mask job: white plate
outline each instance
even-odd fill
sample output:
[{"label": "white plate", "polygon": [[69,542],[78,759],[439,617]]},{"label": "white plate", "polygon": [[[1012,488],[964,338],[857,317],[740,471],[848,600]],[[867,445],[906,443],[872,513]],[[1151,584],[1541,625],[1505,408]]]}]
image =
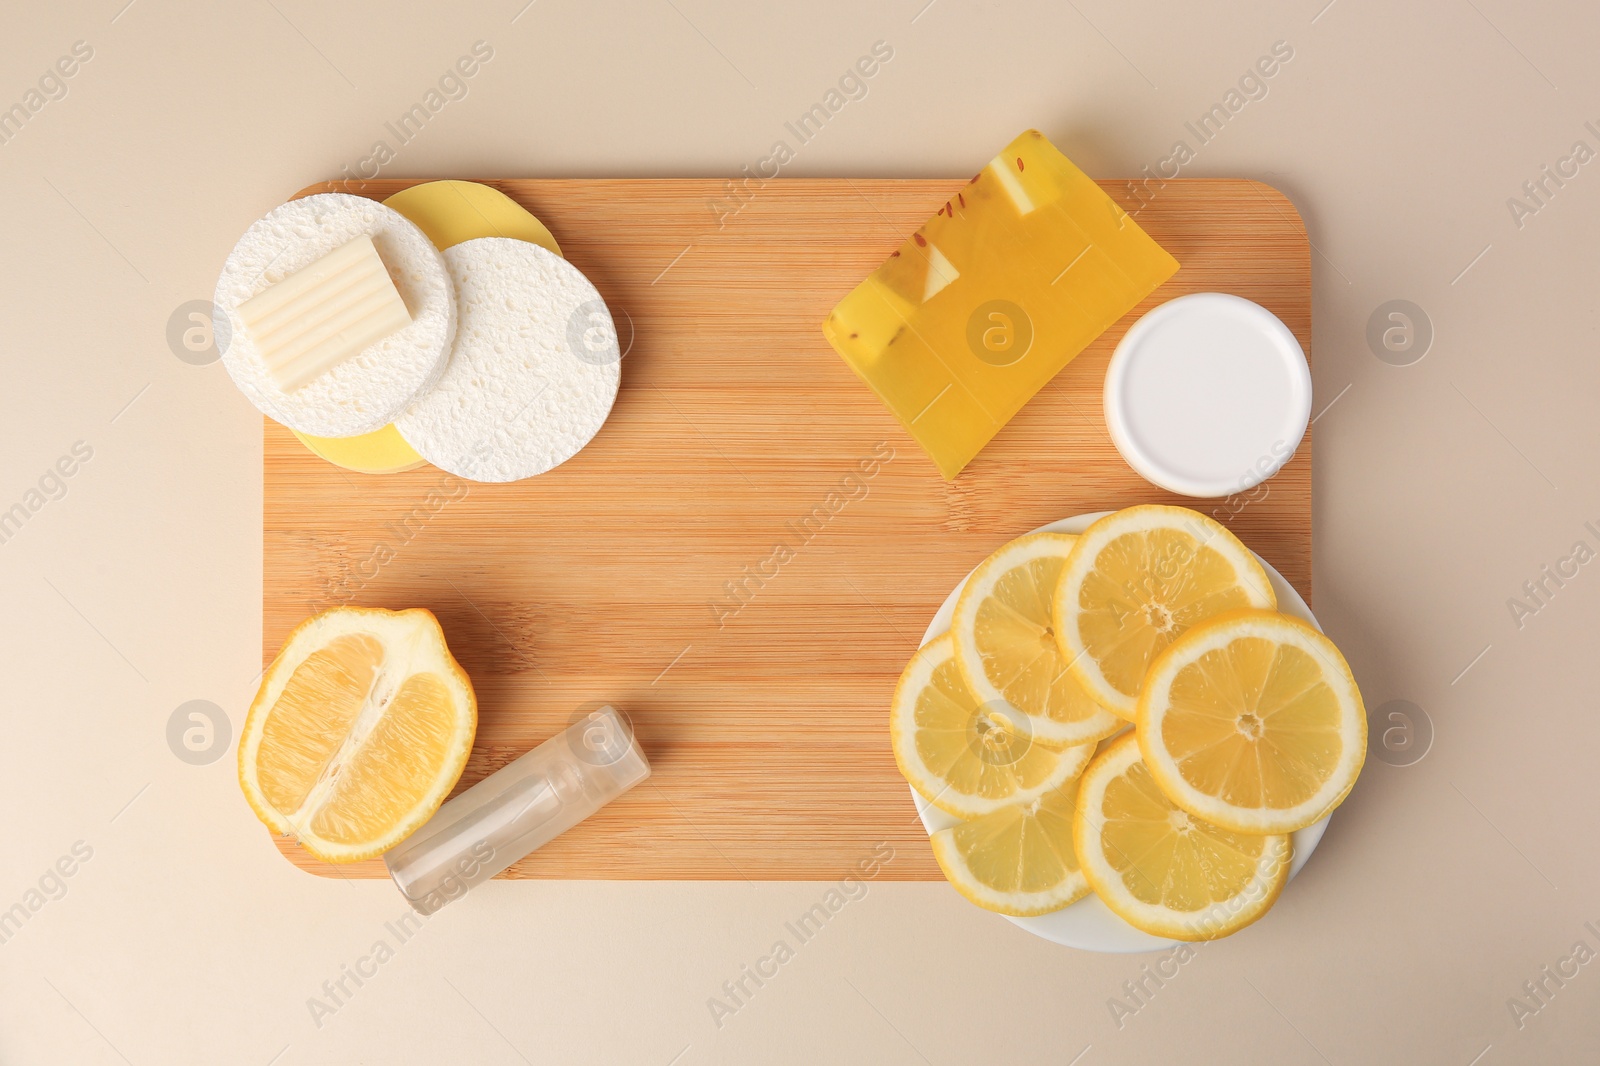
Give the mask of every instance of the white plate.
[{"label": "white plate", "polygon": [[[1160,950],[1176,946],[1177,941],[1156,937],[1133,928],[1092,894],[1061,910],[1043,916],[1007,919],[1030,933],[1062,945],[1096,952],[1123,953]],[[1256,556],[1268,575],[1281,612],[1301,619],[1321,630],[1305,601],[1270,564]],[[1289,877],[1293,878],[1306,863],[1326,830],[1327,818],[1292,834],[1293,854]],[[912,796],[924,826],[929,833],[958,824],[961,820],[932,806],[912,788]],[[971,573],[946,598],[923,637],[923,644],[948,631],[957,599]],[[1104,511],[1053,522],[1031,532],[1083,533],[1092,522],[1112,512]]]}]

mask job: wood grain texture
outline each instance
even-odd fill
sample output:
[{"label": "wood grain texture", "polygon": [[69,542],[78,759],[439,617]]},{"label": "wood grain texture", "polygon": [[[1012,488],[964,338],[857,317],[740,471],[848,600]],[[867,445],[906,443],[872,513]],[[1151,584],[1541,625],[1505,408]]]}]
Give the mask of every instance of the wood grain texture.
[{"label": "wood grain texture", "polygon": [[[676,180],[488,180],[541,218],[610,304],[628,349],[617,406],[595,442],[554,472],[517,484],[465,484],[431,467],[387,477],[348,473],[321,461],[270,419],[265,423],[264,662],[304,617],[337,603],[434,610],[481,701],[477,744],[459,787],[465,788],[560,730],[581,706],[607,701],[628,712],[656,773],[651,780],[508,871],[508,877],[837,880],[883,841],[895,850],[879,877],[921,880],[941,877],[889,748],[886,717],[895,682],[937,606],[968,570],[1008,539],[1056,518],[1146,502],[1192,503],[1219,517],[1311,599],[1311,437],[1255,498],[1195,503],[1147,484],[1117,456],[1103,421],[1100,390],[1108,356],[1129,324],[1155,304],[1192,291],[1230,291],[1267,306],[1311,349],[1310,247],[1299,214],[1278,190],[1247,180],[1175,180],[1143,191],[1124,181],[1100,182],[1182,264],[1180,272],[1051,381],[951,484],[823,340],[819,326],[831,307],[962,184],[961,180],[773,180],[719,227],[713,200],[727,201],[724,181]],[[380,860],[332,869],[279,838],[290,861],[323,876],[384,877]],[[388,180],[303,190],[350,191],[380,199],[416,181]],[[875,454],[892,456],[861,482],[845,480]],[[745,581],[745,604],[729,592]]]}]

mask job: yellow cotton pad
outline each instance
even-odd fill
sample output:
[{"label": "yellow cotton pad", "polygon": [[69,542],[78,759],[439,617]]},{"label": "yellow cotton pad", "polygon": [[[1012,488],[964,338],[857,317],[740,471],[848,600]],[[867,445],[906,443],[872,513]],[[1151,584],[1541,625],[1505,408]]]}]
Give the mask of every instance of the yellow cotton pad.
[{"label": "yellow cotton pad", "polygon": [[358,436],[337,438],[315,437],[294,431],[300,441],[316,455],[337,466],[357,472],[373,474],[400,473],[425,465],[425,461],[403,438],[392,423],[376,431]]},{"label": "yellow cotton pad", "polygon": [[465,241],[485,237],[508,237],[540,245],[559,256],[563,255],[553,235],[539,220],[509,197],[493,188],[473,182],[446,180],[426,183],[403,190],[387,198],[384,203],[415,223],[441,251]]},{"label": "yellow cotton pad", "polygon": [[[482,237],[508,237],[536,244],[559,256],[562,250],[549,230],[534,216],[503,193],[488,186],[467,181],[447,180],[419,184],[390,196],[383,202],[418,226],[440,251],[457,244]],[[405,440],[392,423],[376,431],[353,437],[317,437],[296,432],[296,436],[315,454],[335,465],[358,472],[377,474],[405,472],[427,463]]]}]

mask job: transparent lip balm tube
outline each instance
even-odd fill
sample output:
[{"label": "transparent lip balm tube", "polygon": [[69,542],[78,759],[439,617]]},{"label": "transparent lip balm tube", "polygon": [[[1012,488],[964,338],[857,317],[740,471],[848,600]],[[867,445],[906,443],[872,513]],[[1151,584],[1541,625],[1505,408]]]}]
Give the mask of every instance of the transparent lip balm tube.
[{"label": "transparent lip balm tube", "polygon": [[423,827],[384,856],[391,877],[417,913],[431,914],[567,830],[650,775],[650,768],[625,718],[613,708],[605,705],[441,806]]}]

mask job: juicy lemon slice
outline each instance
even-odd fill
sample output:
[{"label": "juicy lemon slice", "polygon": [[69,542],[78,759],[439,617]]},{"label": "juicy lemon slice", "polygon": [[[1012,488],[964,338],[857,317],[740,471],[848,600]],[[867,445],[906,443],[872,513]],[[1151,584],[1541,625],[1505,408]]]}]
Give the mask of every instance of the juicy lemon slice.
[{"label": "juicy lemon slice", "polygon": [[1097,703],[1131,721],[1140,689],[1152,660],[1189,627],[1225,611],[1248,607],[1274,609],[1277,603],[1265,572],[1249,550],[1223,526],[1199,513],[1179,506],[1144,505],[1121,510],[1096,521],[1079,539],[1065,565],[1053,604],[1056,636],[1074,674]]},{"label": "juicy lemon slice", "polygon": [[1368,729],[1362,699],[1347,663],[1330,640],[1302,621],[1266,611],[1234,611],[1193,628],[1166,650],[1152,667],[1138,705],[1138,737],[1146,765],[1159,786],[1178,806],[1213,823],[1244,833],[1284,833],[1313,824],[1338,805],[1351,790],[1364,762]]},{"label": "juicy lemon slice", "polygon": [[449,653],[436,618],[424,609],[401,611],[338,607],[311,618],[297,627],[265,674],[246,721],[239,746],[239,778],[245,796],[260,820],[277,832],[294,835],[317,858],[330,862],[350,862],[378,855],[397,844],[426,821],[454,787],[471,750],[476,726],[476,702],[469,680]]},{"label": "juicy lemon slice", "polygon": [[897,764],[908,782],[934,806],[958,817],[972,818],[993,812],[1009,803],[1033,801],[1079,775],[1094,750],[1090,743],[1057,750],[1033,741],[1024,717],[975,699],[955,663],[952,637],[946,633],[919,649],[903,673],[894,695],[890,726],[891,741]]},{"label": "juicy lemon slice", "polygon": [[1136,737],[1131,731],[1108,743],[1090,764],[1081,780],[1073,834],[1076,853],[1089,884],[1110,909],[1138,929],[1157,936],[1194,941],[1223,937],[1255,921],[1273,905],[1287,880],[1293,848],[1289,836],[1241,834],[1209,824],[1182,811],[1165,797],[1142,761]]},{"label": "juicy lemon slice", "polygon": [[1090,890],[1074,851],[1071,829],[1079,783],[1075,779],[1031,801],[1012,803],[981,817],[931,834],[933,854],[948,880],[962,895],[985,909],[1012,916],[1035,916],[1058,910],[1087,895]]},{"label": "juicy lemon slice", "polygon": [[980,564],[968,580],[955,608],[951,629],[960,672],[980,702],[1006,704],[1026,716],[1034,739],[1047,745],[1062,746],[1090,743],[1108,737],[1124,726],[1123,720],[1096,703],[1067,665],[1053,631],[1052,610],[1055,589],[1076,536],[1047,532],[1025,536],[1009,543]]}]

